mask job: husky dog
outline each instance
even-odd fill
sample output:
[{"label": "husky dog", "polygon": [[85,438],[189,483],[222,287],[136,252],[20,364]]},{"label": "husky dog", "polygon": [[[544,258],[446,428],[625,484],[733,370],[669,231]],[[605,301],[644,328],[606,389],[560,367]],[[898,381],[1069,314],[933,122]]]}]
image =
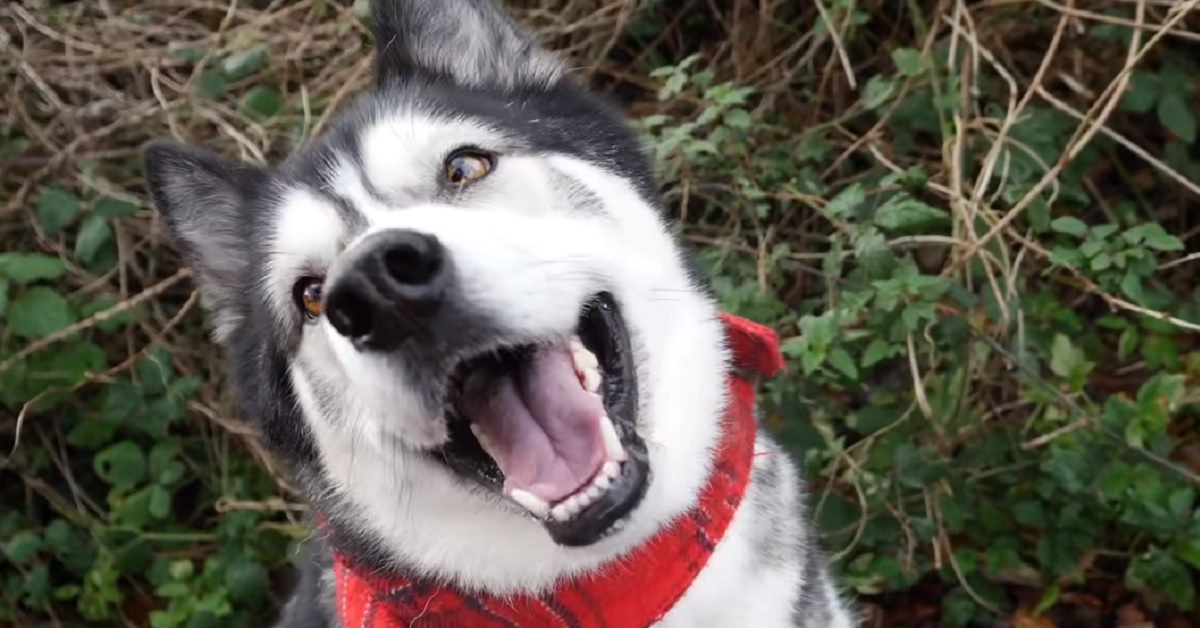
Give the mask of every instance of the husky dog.
[{"label": "husky dog", "polygon": [[[316,511],[321,534],[310,540],[295,593],[283,611],[283,626],[343,626],[353,587],[338,585],[349,563],[365,578],[394,575],[419,584],[389,593],[396,604],[438,582],[422,604],[440,604],[438,595],[534,596],[548,607],[559,603],[545,593],[566,580],[584,582],[645,545],[696,504],[713,471],[728,397],[729,351],[715,300],[665,220],[649,163],[622,116],[569,78],[566,66],[488,0],[373,0],[376,53],[375,88],[338,114],[328,131],[275,167],[237,162],[204,149],[158,140],[144,150],[148,189],[200,291],[216,338],[232,361],[246,415],[254,419],[269,450],[288,465]],[[661,613],[625,625],[844,628],[852,625],[809,527],[796,466],[781,454],[746,456],[748,487],[695,574],[675,583],[660,575],[682,558],[662,554],[640,575],[650,588],[678,586]],[[758,452],[779,452],[771,437],[752,427],[749,440]],[[497,620],[496,625],[541,626],[545,623]],[[609,606],[639,603],[629,594]]]}]

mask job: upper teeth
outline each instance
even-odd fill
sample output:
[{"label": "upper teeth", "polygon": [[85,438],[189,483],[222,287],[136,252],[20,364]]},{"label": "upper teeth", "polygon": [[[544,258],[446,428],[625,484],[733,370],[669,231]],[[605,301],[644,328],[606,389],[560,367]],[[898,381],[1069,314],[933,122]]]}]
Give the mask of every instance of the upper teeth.
[{"label": "upper teeth", "polygon": [[615,427],[611,419],[606,414],[600,418],[600,429],[607,457],[611,461],[621,462],[627,459],[627,455],[616,432]]},{"label": "upper teeth", "polygon": [[584,346],[578,337],[570,339],[569,344],[575,369],[579,374],[582,386],[589,392],[597,393],[602,379],[599,369],[599,362],[595,355]]}]

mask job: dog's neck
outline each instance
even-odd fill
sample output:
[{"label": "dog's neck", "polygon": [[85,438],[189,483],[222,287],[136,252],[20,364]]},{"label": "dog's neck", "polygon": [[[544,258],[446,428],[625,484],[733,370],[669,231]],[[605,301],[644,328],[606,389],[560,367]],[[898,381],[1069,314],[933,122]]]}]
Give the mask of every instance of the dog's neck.
[{"label": "dog's neck", "polygon": [[714,464],[696,505],[634,550],[592,572],[564,581],[546,594],[502,597],[479,593],[467,593],[439,583],[398,573],[386,573],[358,564],[354,556],[334,549],[338,611],[344,624],[375,627],[406,626],[419,617],[436,624],[483,626],[531,625],[546,626],[648,626],[662,618],[688,589],[725,533],[750,482],[757,428],[754,387],[756,376],[771,377],[784,368],[773,330],[727,313],[722,316],[733,361],[727,378],[728,398]]}]

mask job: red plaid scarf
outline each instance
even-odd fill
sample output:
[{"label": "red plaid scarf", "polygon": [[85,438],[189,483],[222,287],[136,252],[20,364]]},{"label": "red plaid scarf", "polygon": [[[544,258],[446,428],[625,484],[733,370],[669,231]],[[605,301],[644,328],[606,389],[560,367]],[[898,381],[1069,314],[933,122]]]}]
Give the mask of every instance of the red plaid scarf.
[{"label": "red plaid scarf", "polygon": [[723,536],[748,486],[754,450],[756,429],[754,375],[772,377],[784,368],[775,333],[769,328],[729,314],[721,314],[735,363],[728,379],[729,405],[714,470],[695,507],[627,556],[593,574],[565,582],[544,595],[494,596],[486,594],[466,594],[433,582],[412,580],[401,574],[380,574],[354,567],[349,556],[334,552],[337,601],[344,625],[350,628],[382,628],[415,626],[431,628],[467,627],[472,628],[643,628],[660,620],[687,590]]}]

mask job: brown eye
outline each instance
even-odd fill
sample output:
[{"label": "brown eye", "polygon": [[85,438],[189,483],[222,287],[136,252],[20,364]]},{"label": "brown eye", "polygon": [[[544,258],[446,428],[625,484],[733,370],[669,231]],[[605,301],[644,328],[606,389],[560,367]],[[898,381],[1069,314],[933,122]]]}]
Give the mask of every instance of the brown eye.
[{"label": "brown eye", "polygon": [[478,151],[462,151],[452,155],[446,160],[445,167],[446,178],[449,182],[460,186],[478,181],[489,174],[493,166],[493,162],[490,156]]},{"label": "brown eye", "polygon": [[319,318],[323,312],[322,293],[322,283],[320,279],[312,277],[307,277],[296,283],[294,293],[297,305],[304,314],[311,319]]}]

